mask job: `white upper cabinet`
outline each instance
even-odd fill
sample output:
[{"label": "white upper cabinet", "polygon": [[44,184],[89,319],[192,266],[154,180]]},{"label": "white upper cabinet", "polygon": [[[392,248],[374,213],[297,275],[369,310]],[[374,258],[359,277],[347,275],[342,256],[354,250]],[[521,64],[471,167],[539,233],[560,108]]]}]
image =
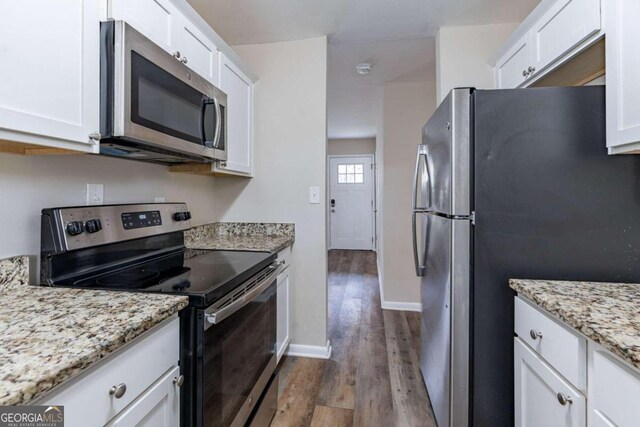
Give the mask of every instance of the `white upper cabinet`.
[{"label": "white upper cabinet", "polygon": [[109,8],[109,17],[115,20],[124,20],[155,43],[170,53],[175,52],[172,50],[174,41],[173,32],[177,26],[175,22],[178,14],[171,2],[167,0],[108,0]]},{"label": "white upper cabinet", "polygon": [[217,86],[219,83],[218,77],[219,55],[218,48],[197,28],[193,25],[183,16],[178,16],[175,21],[174,30],[174,41],[172,45],[180,55],[179,59],[197,73]]},{"label": "white upper cabinet", "polygon": [[220,89],[227,94],[227,151],[228,157],[227,161],[219,162],[216,168],[216,173],[225,173],[248,176],[252,175],[253,155],[253,130],[252,126],[253,120],[253,82],[223,54],[220,54]]},{"label": "white upper cabinet", "polygon": [[499,88],[514,88],[519,86],[526,81],[530,74],[529,68],[533,62],[532,47],[530,41],[530,34],[527,34],[515,43],[510,49],[496,65],[496,86]]},{"label": "white upper cabinet", "polygon": [[116,20],[124,20],[154,42],[170,53],[197,73],[214,84],[218,86],[218,49],[212,41],[186,17],[168,0],[109,0],[109,17]]},{"label": "white upper cabinet", "polygon": [[532,32],[532,44],[534,52],[534,71],[541,70],[586,39],[600,30],[600,0],[559,0],[552,6],[542,18],[535,23]]},{"label": "white upper cabinet", "polygon": [[2,21],[0,28],[0,139],[44,146],[88,152],[97,152],[97,141],[90,139],[90,134],[99,131],[99,5],[97,1],[70,0],[61,2],[45,0],[0,1],[0,14]]},{"label": "white upper cabinet", "polygon": [[543,2],[524,21],[504,47],[495,62],[495,86],[500,89],[527,86],[553,69],[555,65],[560,65],[603,35],[601,21],[601,0],[558,0]]},{"label": "white upper cabinet", "polygon": [[640,35],[640,0],[607,0],[605,14],[607,31],[606,42],[607,102],[606,106],[607,116],[607,145],[611,154],[621,153],[640,152],[640,53],[639,49]]}]

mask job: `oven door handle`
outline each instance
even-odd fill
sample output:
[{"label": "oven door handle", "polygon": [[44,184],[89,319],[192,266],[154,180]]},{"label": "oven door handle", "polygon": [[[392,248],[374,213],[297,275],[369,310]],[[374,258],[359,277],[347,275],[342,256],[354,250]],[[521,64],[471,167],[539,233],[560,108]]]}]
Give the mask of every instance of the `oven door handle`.
[{"label": "oven door handle", "polygon": [[256,285],[253,289],[231,304],[219,309],[215,309],[210,312],[205,311],[205,322],[204,326],[206,330],[211,326],[219,323],[254,300],[270,286],[272,285],[282,271],[284,267],[281,263],[279,265],[274,263],[268,267],[270,269],[270,273]]}]

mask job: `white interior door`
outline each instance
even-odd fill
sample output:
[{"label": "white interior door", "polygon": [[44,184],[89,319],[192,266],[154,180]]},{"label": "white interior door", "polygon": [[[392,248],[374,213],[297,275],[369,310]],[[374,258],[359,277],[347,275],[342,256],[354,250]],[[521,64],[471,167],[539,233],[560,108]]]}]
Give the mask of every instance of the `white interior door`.
[{"label": "white interior door", "polygon": [[373,156],[355,156],[353,157],[330,157],[329,165],[330,183],[330,201],[329,205],[330,213],[331,245],[333,249],[374,250],[373,216],[374,202],[373,196],[374,192],[373,172],[372,168],[373,162]]}]

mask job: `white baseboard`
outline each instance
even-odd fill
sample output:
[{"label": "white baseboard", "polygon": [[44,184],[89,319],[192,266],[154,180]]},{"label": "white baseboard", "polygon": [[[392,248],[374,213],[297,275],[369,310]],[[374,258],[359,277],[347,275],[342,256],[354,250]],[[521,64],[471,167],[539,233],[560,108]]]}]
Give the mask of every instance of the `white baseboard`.
[{"label": "white baseboard", "polygon": [[327,359],[331,357],[332,348],[328,340],[326,346],[319,346],[296,344],[290,343],[286,354],[290,356],[306,357],[310,358]]},{"label": "white baseboard", "polygon": [[401,302],[387,301],[382,300],[381,305],[382,309],[391,310],[406,311],[417,312],[421,312],[421,308],[422,308],[420,303],[405,302]]}]

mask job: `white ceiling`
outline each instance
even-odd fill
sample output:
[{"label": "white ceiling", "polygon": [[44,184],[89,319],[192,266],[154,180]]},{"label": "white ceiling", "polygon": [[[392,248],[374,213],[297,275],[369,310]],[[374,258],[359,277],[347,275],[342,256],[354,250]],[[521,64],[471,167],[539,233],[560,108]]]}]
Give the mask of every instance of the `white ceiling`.
[{"label": "white ceiling", "polygon": [[[330,138],[362,137],[375,135],[381,100],[380,84],[390,81],[435,80],[435,35],[438,27],[454,25],[474,25],[509,22],[520,22],[541,0],[187,0],[230,45],[276,42],[328,35],[329,39],[328,105]],[[356,74],[355,65],[360,62],[371,62],[375,67],[370,75],[363,77]]]}]

